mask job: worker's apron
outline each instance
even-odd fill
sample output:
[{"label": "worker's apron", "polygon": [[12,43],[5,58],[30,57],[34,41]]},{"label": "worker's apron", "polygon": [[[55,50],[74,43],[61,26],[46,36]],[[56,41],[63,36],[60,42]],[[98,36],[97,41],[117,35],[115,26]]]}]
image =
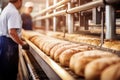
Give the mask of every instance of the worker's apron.
[{"label": "worker's apron", "polygon": [[16,75],[18,71],[18,59],[19,61],[18,57],[19,59],[18,54],[18,45],[10,38],[4,36],[0,36],[0,80],[2,79],[6,80],[6,78],[10,80],[15,80]]}]

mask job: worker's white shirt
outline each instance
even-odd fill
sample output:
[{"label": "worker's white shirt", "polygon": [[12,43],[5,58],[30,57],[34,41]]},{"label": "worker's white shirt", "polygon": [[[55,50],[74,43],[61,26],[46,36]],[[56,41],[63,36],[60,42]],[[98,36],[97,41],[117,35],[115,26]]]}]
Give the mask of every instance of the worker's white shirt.
[{"label": "worker's white shirt", "polygon": [[20,36],[20,31],[22,27],[22,22],[21,15],[20,15],[18,10],[16,8],[12,3],[8,3],[8,4],[2,12],[0,16],[0,36],[4,36],[2,35],[7,36],[9,37],[8,30],[12,28],[15,28],[19,30],[17,31]]}]

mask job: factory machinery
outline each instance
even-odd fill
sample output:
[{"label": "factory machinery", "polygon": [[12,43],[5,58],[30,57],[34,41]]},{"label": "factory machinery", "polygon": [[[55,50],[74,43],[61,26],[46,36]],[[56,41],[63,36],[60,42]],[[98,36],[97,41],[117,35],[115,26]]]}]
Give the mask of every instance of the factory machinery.
[{"label": "factory machinery", "polygon": [[[85,2],[81,0],[64,0],[57,2],[57,0],[54,0],[54,4],[49,4],[49,0],[45,0],[48,2],[46,2],[47,8],[40,12],[35,16],[34,17],[34,22],[36,23],[40,22],[41,27],[42,25],[46,26],[44,30],[40,31],[23,31],[23,39],[29,44],[30,48],[27,52],[21,49],[21,46],[19,47],[20,51],[19,75],[20,80],[118,80],[120,79],[119,70],[120,72],[120,57],[119,59],[120,53],[120,45],[119,47],[120,41],[116,39],[118,39],[118,35],[116,35],[116,30],[117,28],[116,23],[116,19],[120,17],[118,15],[120,7],[119,6],[120,0],[94,0],[92,1],[88,0]],[[100,37],[93,37],[80,34],[72,34],[76,32],[74,32],[75,23],[77,22],[77,18],[80,24],[80,26],[84,26],[84,31],[89,31],[89,27],[90,25],[88,23],[90,19],[92,19],[95,25],[101,24],[101,28]],[[57,30],[57,26],[60,25],[64,26],[67,25],[67,27],[63,27],[63,32],[58,32]],[[54,31],[49,31],[51,24],[52,26],[53,24],[52,30]],[[58,24],[57,25],[57,20],[61,20],[60,24]],[[75,18],[75,14],[79,14],[79,17]],[[52,17],[52,20],[53,18],[52,25],[50,22]],[[62,14],[62,18],[59,19],[58,16],[59,18]],[[100,9],[100,12],[96,10]],[[81,16],[82,13],[85,16]],[[42,23],[45,22],[45,24]],[[82,33],[84,32],[79,32]]]}]

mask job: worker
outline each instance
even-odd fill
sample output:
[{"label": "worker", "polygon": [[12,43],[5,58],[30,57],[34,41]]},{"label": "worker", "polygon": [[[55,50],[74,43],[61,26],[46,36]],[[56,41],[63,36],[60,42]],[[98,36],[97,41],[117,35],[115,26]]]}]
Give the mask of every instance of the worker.
[{"label": "worker", "polygon": [[25,30],[32,30],[33,28],[32,20],[31,13],[32,13],[34,4],[31,2],[26,2],[24,6],[25,6],[25,9],[21,16],[22,16],[23,23],[22,28]]},{"label": "worker", "polygon": [[9,1],[8,5],[4,8],[0,16],[0,80],[16,80],[18,71],[18,63],[19,59],[18,54],[18,44],[22,46],[22,48],[27,50],[29,49],[29,45],[27,44],[23,41],[21,39],[20,34],[21,36],[22,25],[22,21],[21,16],[19,12],[20,7],[21,9],[22,4],[22,0],[9,0]]}]

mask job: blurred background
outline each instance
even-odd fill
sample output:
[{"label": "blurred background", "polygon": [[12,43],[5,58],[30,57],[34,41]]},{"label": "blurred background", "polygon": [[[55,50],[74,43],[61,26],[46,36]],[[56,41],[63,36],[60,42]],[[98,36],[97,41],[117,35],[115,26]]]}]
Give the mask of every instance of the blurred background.
[{"label": "blurred background", "polygon": [[[46,0],[23,0],[23,7],[21,9],[25,8],[24,7],[25,2],[30,1],[34,3],[34,9],[32,13],[32,15],[33,15],[42,9],[44,9],[46,5],[45,6]],[[0,0],[0,14],[2,10],[8,2],[8,0]],[[53,0],[49,0],[50,2],[51,4]]]}]

